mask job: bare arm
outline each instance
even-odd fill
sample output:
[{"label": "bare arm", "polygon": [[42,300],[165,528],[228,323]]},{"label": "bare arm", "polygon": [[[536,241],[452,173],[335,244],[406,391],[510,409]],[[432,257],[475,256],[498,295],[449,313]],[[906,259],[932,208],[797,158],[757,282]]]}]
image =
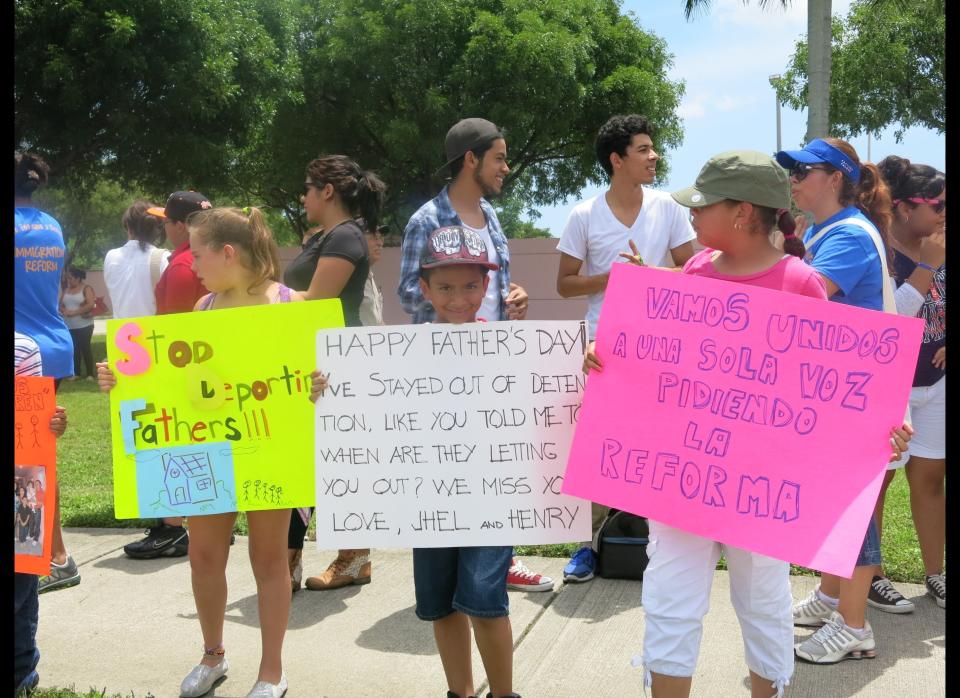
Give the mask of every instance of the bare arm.
[{"label": "bare arm", "polygon": [[355,269],[355,265],[346,259],[335,257],[320,257],[318,262],[308,290],[304,293],[304,297],[308,300],[330,299],[339,297]]},{"label": "bare arm", "polygon": [[673,261],[676,267],[682,268],[686,263],[695,253],[692,240],[670,250]]},{"label": "bare arm", "polygon": [[[921,243],[919,252],[915,261],[932,267],[936,271],[945,261],[945,247],[926,237]],[[929,291],[935,272],[921,267],[917,266],[905,282],[915,288],[923,298]]]},{"label": "bare arm", "polygon": [[557,278],[557,291],[560,296],[566,298],[588,295],[605,291],[610,273],[588,276],[579,274],[583,261],[565,253],[561,252]]},{"label": "bare arm", "polygon": [[830,298],[840,290],[838,286],[826,275],[818,271],[817,272],[824,282],[826,289],[827,297]]}]

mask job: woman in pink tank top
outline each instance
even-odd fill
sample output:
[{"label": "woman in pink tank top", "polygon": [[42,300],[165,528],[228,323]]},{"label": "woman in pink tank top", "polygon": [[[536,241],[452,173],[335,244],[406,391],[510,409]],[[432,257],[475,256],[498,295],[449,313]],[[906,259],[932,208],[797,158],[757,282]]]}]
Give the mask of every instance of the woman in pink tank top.
[{"label": "woman in pink tank top", "polygon": [[[194,310],[201,311],[300,301],[304,296],[278,282],[280,271],[277,246],[261,212],[257,209],[214,208],[192,214],[188,220],[194,273],[210,292],[198,300]],[[180,696],[190,698],[204,695],[226,676],[229,667],[222,642],[227,593],[226,567],[231,537],[237,514],[229,513],[190,516],[190,559],[193,591],[203,638],[203,657],[181,682]],[[286,550],[290,509],[248,511],[251,565],[257,582],[262,649],[258,678],[247,698],[280,698],[287,692],[287,680],[282,668],[281,652],[291,604],[290,581]],[[107,391],[115,385],[115,375],[105,362],[97,365],[101,388]]]}]

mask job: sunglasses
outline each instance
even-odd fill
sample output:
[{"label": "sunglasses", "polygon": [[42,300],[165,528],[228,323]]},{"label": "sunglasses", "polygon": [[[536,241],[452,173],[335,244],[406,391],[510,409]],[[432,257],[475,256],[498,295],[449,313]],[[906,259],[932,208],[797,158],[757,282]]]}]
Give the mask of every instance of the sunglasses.
[{"label": "sunglasses", "polygon": [[810,173],[816,170],[827,172],[832,172],[834,168],[826,167],[821,167],[805,163],[796,162],[789,171],[789,175],[794,178],[799,182],[803,181]]},{"label": "sunglasses", "polygon": [[945,209],[945,199],[935,199],[919,197],[909,197],[903,200],[899,199],[893,199],[894,206],[902,201],[906,201],[917,204],[925,204],[930,205],[935,214],[941,214]]}]

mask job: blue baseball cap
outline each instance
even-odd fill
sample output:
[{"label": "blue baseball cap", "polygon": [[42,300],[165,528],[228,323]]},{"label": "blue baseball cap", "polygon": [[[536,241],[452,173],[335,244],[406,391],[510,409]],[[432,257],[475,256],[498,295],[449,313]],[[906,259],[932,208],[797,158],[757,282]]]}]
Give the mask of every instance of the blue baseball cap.
[{"label": "blue baseball cap", "polygon": [[801,150],[793,151],[787,151],[783,150],[776,153],[776,160],[783,167],[789,170],[793,168],[796,163],[803,163],[812,164],[824,162],[832,166],[843,174],[855,184],[859,182],[860,168],[846,153],[821,139],[814,139]]}]

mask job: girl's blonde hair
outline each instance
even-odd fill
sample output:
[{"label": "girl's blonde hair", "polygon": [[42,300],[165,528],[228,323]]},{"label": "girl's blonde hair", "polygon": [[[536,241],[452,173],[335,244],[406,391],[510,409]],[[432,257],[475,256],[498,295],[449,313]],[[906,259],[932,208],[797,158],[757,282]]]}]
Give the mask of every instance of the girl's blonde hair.
[{"label": "girl's blonde hair", "polygon": [[186,220],[189,232],[197,237],[201,243],[218,251],[228,244],[238,249],[245,255],[244,264],[254,273],[256,281],[246,290],[249,291],[265,281],[279,281],[280,269],[278,247],[262,213],[258,208],[252,207],[241,210],[236,208],[215,208],[192,213]]}]

